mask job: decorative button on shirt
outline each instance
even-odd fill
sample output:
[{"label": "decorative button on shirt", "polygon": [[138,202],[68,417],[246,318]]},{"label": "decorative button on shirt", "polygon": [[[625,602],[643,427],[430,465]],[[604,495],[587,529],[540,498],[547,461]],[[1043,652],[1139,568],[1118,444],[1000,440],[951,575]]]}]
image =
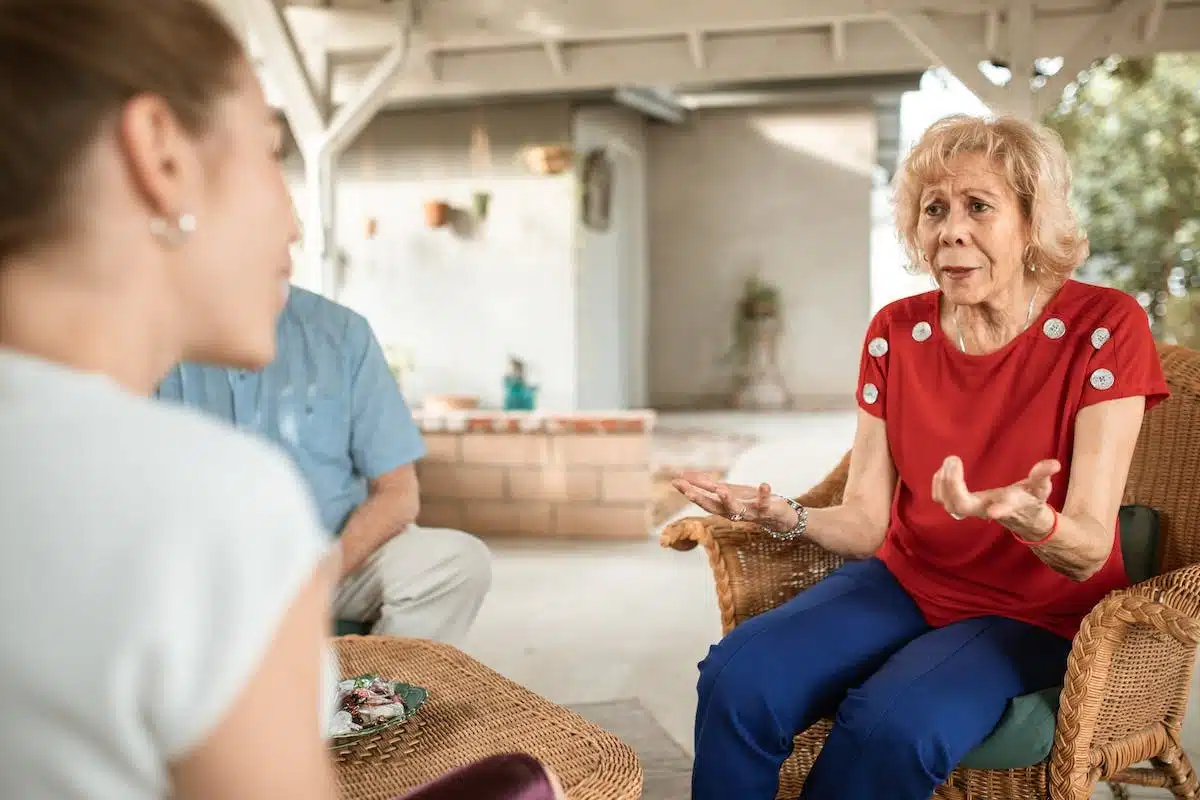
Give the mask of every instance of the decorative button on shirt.
[{"label": "decorative button on shirt", "polygon": [[1046,320],[1043,326],[1043,331],[1045,335],[1051,339],[1061,339],[1065,334],[1067,329],[1065,323],[1059,318],[1053,317]]},{"label": "decorative button on shirt", "polygon": [[1105,368],[1094,370],[1090,377],[1090,382],[1094,389],[1103,391],[1112,387],[1115,382],[1114,374],[1109,370]]},{"label": "decorative button on shirt", "polygon": [[1094,348],[1098,350],[1109,340],[1111,335],[1109,330],[1105,327],[1098,327],[1093,332],[1091,336],[1091,343]]},{"label": "decorative button on shirt", "polygon": [[[1063,467],[1048,502],[1061,511],[1073,462],[1073,426],[1080,410],[1108,400],[1141,395],[1150,409],[1168,394],[1146,314],[1133,297],[1117,290],[1068,280],[1027,333],[991,353],[961,354],[952,338],[922,340],[936,331],[942,296],[937,290],[890,302],[874,316],[862,340],[855,397],[859,410],[883,422],[897,483],[886,539],[876,554],[934,627],[999,614],[1073,638],[1083,617],[1109,592],[1128,583],[1118,546],[1100,571],[1084,583],[1071,580],[1030,555],[1030,548],[995,523],[976,518],[954,521],[930,492],[931,480],[949,455],[959,456],[972,487],[1004,486],[1042,459],[1055,458]],[[1099,326],[1109,329],[1112,341],[1096,350],[1089,339]],[[890,344],[886,359],[871,355],[868,344],[879,337]]]},{"label": "decorative button on shirt", "polygon": [[878,358],[884,356],[888,351],[888,344],[885,338],[877,337],[871,340],[868,345],[868,352],[873,356]]}]

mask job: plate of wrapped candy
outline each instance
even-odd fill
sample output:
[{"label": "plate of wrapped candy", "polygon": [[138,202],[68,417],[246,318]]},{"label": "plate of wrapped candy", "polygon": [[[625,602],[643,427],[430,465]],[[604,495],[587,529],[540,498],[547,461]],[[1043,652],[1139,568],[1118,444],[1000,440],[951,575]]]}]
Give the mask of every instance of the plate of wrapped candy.
[{"label": "plate of wrapped candy", "polygon": [[423,688],[402,682],[385,680],[374,674],[368,674],[342,680],[338,685],[338,697],[336,710],[332,719],[329,735],[335,746],[357,738],[370,735],[402,723],[411,718],[428,698],[428,692]]}]

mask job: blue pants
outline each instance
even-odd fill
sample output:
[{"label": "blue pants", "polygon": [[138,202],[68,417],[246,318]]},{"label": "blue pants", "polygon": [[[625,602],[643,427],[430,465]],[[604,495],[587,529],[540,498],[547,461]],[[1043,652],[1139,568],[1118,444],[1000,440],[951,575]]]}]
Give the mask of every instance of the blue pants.
[{"label": "blue pants", "polygon": [[998,617],[976,618],[936,629],[928,625],[915,604],[879,559],[849,563],[784,605],[744,622],[711,649],[700,665],[692,792],[694,800],[772,800],[777,792],[779,768],[791,752],[794,735],[826,716],[834,715],[834,727],[805,784],[802,797],[811,800],[927,800],[957,763],[992,732],[1011,698],[1061,684],[1071,641],[1031,625]]}]

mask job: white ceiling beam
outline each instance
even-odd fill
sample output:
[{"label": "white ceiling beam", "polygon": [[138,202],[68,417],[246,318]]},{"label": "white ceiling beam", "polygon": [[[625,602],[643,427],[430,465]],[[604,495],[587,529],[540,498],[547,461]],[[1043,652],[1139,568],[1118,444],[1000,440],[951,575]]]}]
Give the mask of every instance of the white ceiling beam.
[{"label": "white ceiling beam", "polygon": [[[393,100],[400,103],[432,99],[469,98],[481,95],[610,89],[619,86],[687,85],[697,82],[698,72],[689,49],[678,39],[572,44],[569,73],[561,79],[547,70],[545,55],[540,46],[442,53],[441,80],[434,83],[401,76],[396,82]],[[705,49],[704,82],[720,82],[918,72],[928,67],[928,60],[914,49],[889,23],[879,22],[857,26],[855,34],[848,38],[844,61],[838,62],[832,57],[827,30],[811,30],[777,34],[709,35]],[[346,65],[339,69],[338,91],[347,91],[361,79],[362,67]]]},{"label": "white ceiling beam", "polygon": [[1147,43],[1153,42],[1158,34],[1166,4],[1166,0],[1154,0],[1152,6],[1143,23],[1142,40]]},{"label": "white ceiling beam", "polygon": [[689,51],[694,66],[698,70],[702,71],[706,69],[707,63],[705,48],[705,32],[697,30],[688,31],[687,38]]},{"label": "white ceiling beam", "polygon": [[562,43],[552,40],[548,40],[543,43],[543,48],[550,63],[554,74],[558,76],[564,76],[567,72],[567,67],[564,56]]},{"label": "white ceiling beam", "polygon": [[270,72],[273,84],[281,99],[282,109],[297,140],[315,140],[324,131],[325,121],[312,78],[307,69],[305,59],[280,8],[271,0],[242,0],[239,11],[249,37],[253,39],[257,50]]},{"label": "white ceiling beam", "polygon": [[399,15],[389,8],[378,10],[289,6],[283,12],[297,40],[303,43],[319,43],[336,58],[340,55],[368,50],[379,50],[391,46],[401,34],[404,26]]},{"label": "white ceiling beam", "polygon": [[[786,30],[807,27],[826,27],[838,21],[852,28],[858,22],[885,19],[880,0],[813,0],[798,8],[785,8],[790,14],[769,19],[760,15],[751,25],[749,11],[740,3],[730,3],[721,19],[743,23],[709,29],[692,20],[690,9],[688,19],[668,30],[649,35],[644,28],[622,29],[611,26],[581,30],[572,34],[538,35],[511,28],[495,33],[481,32],[475,24],[456,32],[434,36],[424,29],[425,16],[445,13],[445,7],[459,5],[449,2],[433,3],[421,11],[421,28],[415,32],[413,43],[414,55],[421,51],[450,51],[538,45],[547,38],[567,44],[577,42],[584,44],[626,38],[654,38],[687,35],[686,30],[706,32],[699,39],[740,31]],[[400,27],[393,11],[305,7],[287,7],[286,16],[301,48],[319,47],[328,51],[336,61],[381,53],[399,37]],[[1108,2],[1096,0],[1094,9],[1080,8],[1084,0],[1041,0],[1036,4],[1039,24],[1034,38],[1046,47],[1037,48],[1039,56],[1061,54],[1060,40],[1073,41],[1085,29],[1108,13]],[[979,26],[984,30],[983,50],[986,56],[1002,55],[995,46],[1002,43],[995,6],[964,11],[961,2],[936,0],[890,0],[889,6],[901,13],[906,9],[950,7],[960,12],[944,15],[943,26],[959,21],[970,24],[959,28],[976,42],[980,39]],[[1169,33],[1171,17],[1191,19],[1197,7],[1193,4],[1172,6],[1165,4],[1159,33]],[[633,0],[606,0],[593,6],[627,4]],[[637,0],[640,8],[660,5]]]},{"label": "white ceiling beam", "polygon": [[671,100],[663,97],[657,92],[638,88],[620,87],[613,92],[613,99],[618,103],[634,110],[652,119],[677,125],[687,121],[687,110]]},{"label": "white ceiling beam", "polygon": [[[771,33],[704,32],[703,71],[697,69],[694,51],[684,44],[685,31],[653,40],[570,40],[570,76],[558,77],[548,67],[540,39],[514,46],[507,37],[487,48],[435,51],[416,34],[413,39],[412,67],[397,77],[391,99],[401,104],[428,99],[466,99],[479,96],[614,88],[619,85],[666,85],[770,79],[797,79],[917,71],[930,67],[930,60],[912,46],[890,22],[868,21],[849,24],[845,62],[833,59],[827,27]],[[1154,42],[1146,43],[1135,25],[1116,33],[1111,42],[1112,51],[1135,57],[1157,52],[1200,51],[1200,5],[1167,6]],[[1038,15],[1031,48],[1034,57],[1065,55],[1064,45],[1109,16],[1104,11],[1074,14]],[[943,30],[973,60],[1009,57],[1009,38],[1001,37],[999,52],[988,49],[983,15],[946,15],[939,21]],[[336,61],[334,103],[346,102],[369,68],[361,59],[384,53],[384,45],[358,53],[348,65],[344,55]],[[392,30],[399,31],[394,14],[390,15]]]},{"label": "white ceiling beam", "polygon": [[891,15],[892,21],[918,51],[931,62],[946,68],[986,105],[995,106],[1004,102],[1001,93],[983,74],[979,68],[980,58],[964,49],[960,40],[948,34],[944,28],[927,13],[900,13]]},{"label": "white ceiling beam", "polygon": [[994,10],[985,12],[985,21],[984,48],[987,53],[994,55],[999,45],[1000,25],[1000,16],[998,12]]},{"label": "white ceiling beam", "polygon": [[[527,0],[521,3],[481,2],[431,2],[422,7],[420,26],[436,45],[457,44],[473,35],[483,39],[499,36],[570,39],[594,37],[677,34],[682,26],[704,31],[749,30],[807,25],[827,25],[839,20],[878,19],[885,14],[930,11],[978,13],[996,5],[990,2],[957,0],[804,0],[690,0],[686,3],[645,0],[609,0],[568,3],[557,0]],[[1090,4],[1097,13],[1108,7],[1104,0],[1040,0],[1039,7],[1042,11],[1079,9]]]},{"label": "white ceiling beam", "polygon": [[831,42],[831,54],[835,62],[841,63],[845,61],[846,55],[846,32],[847,24],[843,22],[834,22],[831,26],[830,32]]},{"label": "white ceiling beam", "polygon": [[349,102],[340,106],[334,114],[324,136],[323,149],[327,148],[336,153],[341,153],[362,131],[388,101],[396,78],[402,71],[409,55],[409,35],[405,34],[371,69]]},{"label": "white ceiling beam", "polygon": [[1135,30],[1137,21],[1148,10],[1146,0],[1118,0],[1110,12],[1102,15],[1091,24],[1062,55],[1064,60],[1061,69],[1054,75],[1049,77],[1035,98],[1037,112],[1040,116],[1060,100],[1064,90],[1093,60],[1117,53],[1131,54],[1122,45],[1127,42],[1141,42],[1140,31]]}]

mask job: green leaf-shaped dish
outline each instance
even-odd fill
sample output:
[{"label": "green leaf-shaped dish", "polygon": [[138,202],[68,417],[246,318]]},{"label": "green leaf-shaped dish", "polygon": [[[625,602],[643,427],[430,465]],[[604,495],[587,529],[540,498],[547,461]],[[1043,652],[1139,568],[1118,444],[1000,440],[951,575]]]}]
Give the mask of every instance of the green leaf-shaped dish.
[{"label": "green leaf-shaped dish", "polygon": [[[402,702],[406,711],[405,715],[387,720],[355,732],[332,737],[330,739],[331,744],[336,747],[345,745],[357,739],[376,734],[382,731],[404,723],[411,719],[428,699],[428,691],[421,687],[398,681],[392,681],[391,685],[395,694]],[[365,674],[342,680],[360,680],[373,681],[379,677],[374,674]]]}]

